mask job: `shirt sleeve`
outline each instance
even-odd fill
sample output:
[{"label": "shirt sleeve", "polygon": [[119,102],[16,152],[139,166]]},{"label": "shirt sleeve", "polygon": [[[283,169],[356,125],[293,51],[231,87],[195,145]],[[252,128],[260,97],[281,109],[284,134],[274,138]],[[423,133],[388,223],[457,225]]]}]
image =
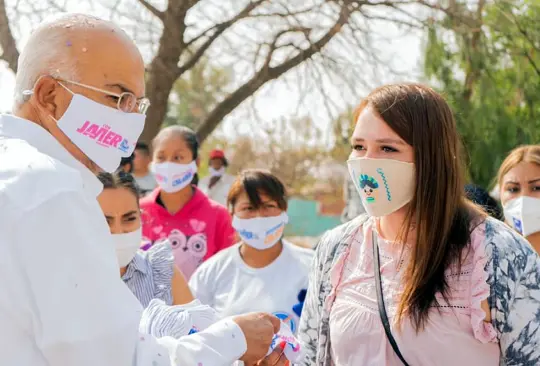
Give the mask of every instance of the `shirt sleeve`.
[{"label": "shirt sleeve", "polygon": [[538,255],[526,240],[500,223],[494,223],[491,219],[486,226],[486,251],[489,255],[490,259],[486,267],[490,288],[489,303],[492,310],[492,323],[498,332],[502,358],[506,365],[540,365],[540,259]]},{"label": "shirt sleeve", "polygon": [[296,364],[299,366],[308,366],[316,364],[316,358],[318,347],[318,332],[320,324],[322,304],[321,293],[321,279],[322,275],[321,271],[325,260],[327,260],[326,247],[329,240],[329,234],[327,233],[321,239],[317,246],[309,275],[309,283],[306,296],[302,308],[302,312],[299,327],[298,338],[302,345],[304,358]]},{"label": "shirt sleeve", "polygon": [[29,300],[25,307],[32,322],[33,334],[36,345],[50,365],[61,366],[131,365],[135,352],[141,309],[140,304],[121,280],[112,240],[98,206],[76,191],[58,194],[26,214],[23,220],[15,225],[14,232],[16,258],[21,270],[20,274]]},{"label": "shirt sleeve", "polygon": [[137,349],[136,366],[177,366],[198,365],[229,366],[244,355],[247,349],[247,342],[241,329],[230,317],[214,324],[203,331],[176,339],[169,337],[156,339],[150,336],[140,335]]},{"label": "shirt sleeve", "polygon": [[219,322],[202,332],[178,339],[143,336],[137,333],[142,310],[138,302],[121,280],[112,241],[99,208],[93,209],[83,196],[76,193],[61,193],[31,211],[14,227],[15,251],[21,271],[20,276],[25,287],[28,298],[27,304],[21,304],[21,308],[28,309],[33,326],[33,335],[36,345],[49,365],[60,366],[114,366],[123,365],[146,366],[151,365],[176,366],[197,365],[199,361],[204,365],[228,366],[244,354],[247,348],[245,338],[239,326],[230,319]]}]

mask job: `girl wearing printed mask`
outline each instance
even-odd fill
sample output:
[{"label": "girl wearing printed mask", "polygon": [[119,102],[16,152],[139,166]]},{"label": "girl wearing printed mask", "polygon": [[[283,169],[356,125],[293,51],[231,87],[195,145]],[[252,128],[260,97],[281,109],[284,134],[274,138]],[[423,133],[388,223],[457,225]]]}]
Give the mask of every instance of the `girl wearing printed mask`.
[{"label": "girl wearing printed mask", "polygon": [[505,219],[507,223],[524,236],[530,242],[537,252],[540,252],[540,145],[529,145],[516,148],[508,156],[503,162],[499,170],[498,177],[498,182],[501,189],[500,197],[504,210]]},{"label": "girl wearing printed mask", "polygon": [[298,247],[282,239],[283,232],[288,221],[286,191],[280,180],[269,172],[258,170],[246,170],[234,181],[228,196],[228,205],[234,218],[233,225],[241,239],[239,243],[219,253],[199,267],[190,280],[189,284],[194,294],[201,302],[213,307],[223,317],[241,314],[247,312],[265,312],[272,313],[289,325],[292,331],[296,332],[305,290],[308,283],[308,273],[313,254],[313,250]]},{"label": "girl wearing printed mask", "polygon": [[308,354],[300,365],[344,365],[428,366],[473,365],[496,366],[500,364],[540,365],[540,259],[525,240],[501,222],[490,217],[464,197],[464,174],[456,125],[450,108],[441,96],[426,86],[411,84],[385,86],[375,90],[362,102],[356,112],[349,169],[367,213],[325,234],[318,245],[301,323],[299,336]]},{"label": "girl wearing printed mask", "polygon": [[197,170],[197,163],[199,144],[195,133],[188,128],[181,126],[171,126],[160,131],[153,142],[153,154],[151,170],[159,186],[141,200],[141,208],[143,212],[143,235],[148,242],[155,243],[167,240],[172,247],[176,265],[188,280],[201,263],[219,251],[230,246],[234,243],[234,231],[231,225],[231,219],[226,208],[211,200],[198,189],[193,183]]},{"label": "girl wearing printed mask", "polygon": [[140,212],[138,202],[138,189],[132,175],[121,170],[113,174],[107,173],[101,173],[97,176],[105,188],[98,197],[98,201],[103,211],[115,243],[120,269],[120,274],[123,280],[144,307],[147,307],[151,300],[156,298],[162,300],[169,305],[177,305],[186,304],[192,301],[193,297],[184,278],[174,265],[172,253],[168,244],[157,245],[146,252],[138,251],[142,241]]}]

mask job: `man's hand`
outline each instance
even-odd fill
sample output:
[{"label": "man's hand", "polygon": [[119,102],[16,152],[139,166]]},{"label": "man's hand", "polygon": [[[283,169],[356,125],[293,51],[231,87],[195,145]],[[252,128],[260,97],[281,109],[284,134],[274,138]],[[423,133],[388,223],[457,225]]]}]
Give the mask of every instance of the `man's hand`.
[{"label": "man's hand", "polygon": [[263,359],[267,354],[274,335],[280,330],[280,321],[277,317],[264,313],[252,313],[249,314],[238,316],[232,319],[239,325],[243,332],[247,342],[247,350],[240,360],[243,361],[247,365],[257,364],[258,361]]}]

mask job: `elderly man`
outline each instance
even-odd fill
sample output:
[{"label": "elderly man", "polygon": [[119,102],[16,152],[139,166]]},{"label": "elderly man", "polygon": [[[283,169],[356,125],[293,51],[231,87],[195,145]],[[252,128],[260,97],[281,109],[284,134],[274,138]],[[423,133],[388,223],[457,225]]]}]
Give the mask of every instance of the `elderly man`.
[{"label": "elderly man", "polygon": [[149,103],[144,97],[144,65],[138,50],[124,32],[109,22],[83,15],[67,15],[42,25],[34,32],[20,56],[16,85],[16,103],[13,116],[0,116],[0,274],[4,280],[0,294],[0,364],[21,366],[228,365],[239,358],[251,364],[264,357],[279,323],[276,318],[263,314],[252,314],[218,322],[205,331],[178,340],[170,338],[155,339],[137,334],[142,308],[118,276],[119,269],[109,231],[96,199],[102,188],[94,173],[101,170],[115,171],[122,157],[129,157],[144,126],[144,114]]}]

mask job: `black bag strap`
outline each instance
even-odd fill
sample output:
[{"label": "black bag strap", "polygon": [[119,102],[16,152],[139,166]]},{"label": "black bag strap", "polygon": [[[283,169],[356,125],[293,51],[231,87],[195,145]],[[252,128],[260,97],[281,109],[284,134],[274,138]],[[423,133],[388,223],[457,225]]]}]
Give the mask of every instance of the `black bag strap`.
[{"label": "black bag strap", "polygon": [[382,283],[380,273],[380,260],[377,236],[373,229],[372,234],[373,252],[374,268],[376,287],[377,299],[380,317],[388,340],[391,346],[398,357],[405,366],[409,366],[402,355],[396,342],[392,334],[390,324],[385,307],[383,295],[382,290]]}]

